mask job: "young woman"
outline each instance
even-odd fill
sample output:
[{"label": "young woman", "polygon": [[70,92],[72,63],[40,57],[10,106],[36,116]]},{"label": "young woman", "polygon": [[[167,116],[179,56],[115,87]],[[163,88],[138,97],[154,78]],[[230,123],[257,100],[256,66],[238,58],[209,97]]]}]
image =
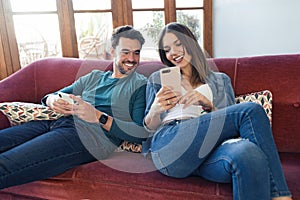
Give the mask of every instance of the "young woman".
[{"label": "young woman", "polygon": [[151,153],[154,164],[160,172],[168,176],[181,178],[193,175],[200,176],[212,181],[224,183],[233,182],[233,195],[235,200],[251,200],[255,199],[266,200],[272,199],[291,200],[291,195],[286,183],[268,119],[264,110],[260,105],[253,103],[234,104],[234,94],[230,79],[226,74],[215,72],[211,70],[201,49],[193,33],[184,25],[177,23],[169,23],[162,31],[159,38],[159,52],[161,61],[169,67],[180,66],[182,93],[175,92],[169,87],[161,86],[159,72],[152,74],[148,81],[146,98],[147,96],[146,116],[144,120],[144,126],[149,130],[154,132],[149,149],[143,149]]}]

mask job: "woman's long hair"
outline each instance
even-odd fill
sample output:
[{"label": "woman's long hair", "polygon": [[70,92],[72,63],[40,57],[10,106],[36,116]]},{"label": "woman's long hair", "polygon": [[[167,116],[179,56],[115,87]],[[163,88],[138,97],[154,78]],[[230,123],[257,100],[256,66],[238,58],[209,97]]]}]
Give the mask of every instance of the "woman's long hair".
[{"label": "woman's long hair", "polygon": [[206,60],[206,58],[197,40],[194,35],[188,27],[182,24],[174,22],[168,24],[164,27],[160,33],[159,38],[159,44],[158,42],[159,50],[158,48],[160,58],[163,64],[164,64],[170,67],[175,65],[166,58],[166,54],[163,47],[163,38],[166,33],[172,33],[177,36],[183,46],[186,50],[189,55],[191,55],[192,75],[190,82],[191,82],[192,86],[196,86],[200,83],[206,83],[207,77],[211,70]]}]

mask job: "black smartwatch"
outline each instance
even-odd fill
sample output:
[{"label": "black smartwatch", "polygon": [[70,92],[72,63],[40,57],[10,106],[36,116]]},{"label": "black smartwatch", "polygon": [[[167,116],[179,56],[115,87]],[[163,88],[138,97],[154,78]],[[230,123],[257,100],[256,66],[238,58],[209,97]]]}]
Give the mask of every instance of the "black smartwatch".
[{"label": "black smartwatch", "polygon": [[102,114],[99,119],[99,123],[102,125],[105,125],[107,123],[108,119],[108,115],[106,113],[102,113]]}]

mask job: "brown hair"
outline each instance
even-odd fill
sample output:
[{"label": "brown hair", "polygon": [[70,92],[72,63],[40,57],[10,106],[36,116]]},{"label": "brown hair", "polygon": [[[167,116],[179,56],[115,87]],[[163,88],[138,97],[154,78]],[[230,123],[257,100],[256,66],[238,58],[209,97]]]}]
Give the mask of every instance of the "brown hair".
[{"label": "brown hair", "polygon": [[200,83],[205,83],[208,75],[210,72],[210,68],[206,60],[206,58],[198,42],[194,35],[188,27],[184,25],[179,23],[174,22],[168,24],[164,27],[160,33],[159,38],[158,48],[160,58],[163,63],[169,67],[174,66],[166,57],[166,54],[163,47],[163,38],[166,33],[172,33],[177,36],[181,43],[185,48],[188,54],[190,54],[192,58],[191,60],[192,70],[192,76],[190,81],[192,85],[197,85]]},{"label": "brown hair", "polygon": [[111,39],[111,44],[114,49],[118,46],[120,37],[122,37],[132,39],[137,39],[140,43],[142,47],[145,42],[145,40],[143,36],[139,31],[135,29],[132,26],[128,25],[124,25],[126,26],[122,26],[115,28],[112,34]]}]

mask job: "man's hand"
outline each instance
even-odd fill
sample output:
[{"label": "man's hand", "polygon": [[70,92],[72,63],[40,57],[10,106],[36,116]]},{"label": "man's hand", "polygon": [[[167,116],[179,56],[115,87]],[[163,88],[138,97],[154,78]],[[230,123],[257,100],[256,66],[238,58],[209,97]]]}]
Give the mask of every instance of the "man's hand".
[{"label": "man's hand", "polygon": [[[50,99],[49,96],[47,100],[47,105],[51,107],[53,110],[57,112],[66,115],[64,116],[72,115],[73,111],[72,113],[73,108],[73,104],[71,104],[64,100],[58,97],[56,98],[57,95],[53,95]],[[49,102],[48,100],[49,98]]]},{"label": "man's hand", "polygon": [[94,106],[84,101],[78,96],[76,96],[72,94],[71,93],[69,97],[73,99],[75,103],[71,104],[61,98],[58,97],[58,95],[50,95],[47,99],[47,105],[57,112],[65,115],[66,116],[71,115],[75,115],[79,118],[85,121],[92,123],[98,123],[98,119],[99,117],[97,114],[98,110],[95,109]]},{"label": "man's hand", "polygon": [[75,115],[79,118],[85,121],[92,123],[97,123],[99,122],[98,119],[99,118],[97,114],[98,110],[92,105],[89,103],[84,101],[79,97],[71,94],[70,97],[74,100],[75,104],[71,105],[72,109],[71,114]]},{"label": "man's hand", "polygon": [[94,106],[89,103],[84,101],[78,96],[76,96],[72,94],[70,94],[70,98],[74,100],[75,104],[71,104],[61,98],[60,99],[58,95],[50,95],[48,96],[46,104],[55,111],[59,113],[66,115],[64,116],[74,115],[83,120],[92,123],[98,123],[99,113],[100,111],[96,110]]}]

